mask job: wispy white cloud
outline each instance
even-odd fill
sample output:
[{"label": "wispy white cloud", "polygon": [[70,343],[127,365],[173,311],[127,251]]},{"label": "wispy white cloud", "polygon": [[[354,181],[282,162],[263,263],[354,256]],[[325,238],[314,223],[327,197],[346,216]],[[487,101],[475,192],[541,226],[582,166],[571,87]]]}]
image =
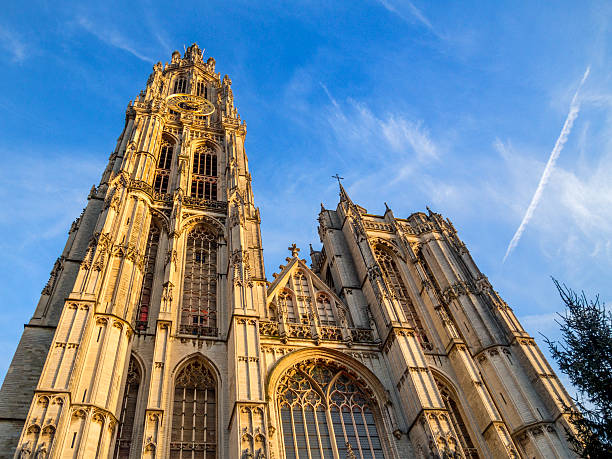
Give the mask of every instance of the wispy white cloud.
[{"label": "wispy white cloud", "polygon": [[426,16],[409,0],[377,0],[382,6],[390,12],[395,14],[405,21],[411,23],[415,20],[420,23],[431,31],[435,32],[434,28]]},{"label": "wispy white cloud", "polygon": [[138,51],[133,46],[124,36],[114,29],[100,27],[92,23],[86,18],[81,16],[77,20],[78,25],[107,45],[115,47],[131,54],[137,58],[145,62],[154,63],[154,60]]},{"label": "wispy white cloud", "polygon": [[11,57],[11,62],[20,63],[25,60],[27,54],[26,52],[27,48],[26,44],[19,35],[3,26],[0,26],[0,46],[6,50]]},{"label": "wispy white cloud", "polygon": [[527,225],[531,219],[541,199],[543,191],[547,184],[556,162],[571,132],[572,126],[580,111],[580,103],[578,98],[579,92],[590,72],[590,67],[587,68],[573,97],[570,105],[570,109],[561,132],[557,140],[541,177],[537,188],[533,196],[529,206],[518,228],[509,244],[502,262],[505,262],[512,251],[518,244],[523,233]]},{"label": "wispy white cloud", "polygon": [[410,146],[420,160],[425,161],[432,159],[437,159],[439,154],[437,145],[433,141],[430,136],[429,131],[424,125],[423,121],[414,121],[403,118],[401,115],[390,115],[384,120],[380,120],[382,131],[386,139],[393,149],[398,151],[404,148],[407,143]]},{"label": "wispy white cloud", "polygon": [[328,121],[340,141],[346,141],[363,145],[376,145],[377,158],[382,157],[388,158],[392,164],[399,154],[405,159],[415,160],[421,163],[426,163],[439,159],[439,147],[432,139],[429,131],[422,120],[414,120],[401,113],[375,114],[368,106],[353,99],[349,99],[341,104],[332,95],[326,86],[321,84],[331,103],[328,114]]}]

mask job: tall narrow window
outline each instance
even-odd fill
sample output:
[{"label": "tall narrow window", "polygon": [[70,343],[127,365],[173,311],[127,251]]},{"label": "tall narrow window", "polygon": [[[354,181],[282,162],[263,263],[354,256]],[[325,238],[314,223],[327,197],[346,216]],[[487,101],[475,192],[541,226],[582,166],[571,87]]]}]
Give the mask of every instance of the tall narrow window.
[{"label": "tall narrow window", "polygon": [[139,306],[136,321],[136,331],[145,331],[147,327],[153,284],[155,269],[155,263],[159,246],[160,232],[156,225],[152,222],[150,227],[146,250],[145,254],[143,280],[140,296]]},{"label": "tall narrow window", "polygon": [[413,304],[410,298],[394,258],[392,254],[382,246],[378,246],[375,250],[375,256],[380,266],[386,283],[400,304],[407,321],[416,329],[419,337],[423,343],[428,343],[429,341],[420,321],[419,317]]},{"label": "tall narrow window", "polygon": [[370,390],[351,376],[341,368],[332,363],[302,362],[286,372],[279,384],[277,392],[277,400],[281,422],[286,459],[328,458],[334,457],[334,452],[341,458],[370,459],[384,459],[381,442],[375,419],[375,398]]},{"label": "tall narrow window", "polygon": [[154,180],[154,191],[160,193],[167,193],[170,175],[170,171],[172,162],[173,144],[166,139],[165,138],[162,142]]},{"label": "tall narrow window", "polygon": [[195,150],[193,161],[191,189],[191,196],[202,199],[217,201],[217,157],[214,151],[209,146],[200,146]]},{"label": "tall narrow window", "polygon": [[141,372],[139,366],[134,357],[130,357],[127,378],[125,385],[124,394],[119,416],[119,423],[114,455],[115,459],[129,458],[130,450],[132,442],[132,437],[135,415],[138,393],[141,380]]},{"label": "tall narrow window", "polygon": [[319,319],[321,325],[336,325],[336,321],[333,313],[332,304],[330,299],[328,295],[324,293],[319,293],[316,300],[317,306],[317,311]]},{"label": "tall narrow window", "polygon": [[454,428],[466,458],[477,459],[479,458],[477,451],[472,442],[467,428],[460,411],[457,403],[451,394],[451,391],[443,384],[440,381],[436,380],[437,385],[443,400],[445,406],[449,413]]},{"label": "tall narrow window", "polygon": [[207,367],[202,360],[197,359],[188,363],[178,374],[175,381],[171,431],[170,459],[215,459],[217,447],[216,440],[216,384],[212,373]]},{"label": "tall narrow window", "polygon": [[187,241],[183,293],[181,325],[180,329],[182,333],[194,335],[217,336],[217,307],[216,302],[217,280],[217,251],[216,236],[212,233],[199,228],[192,231],[189,235]]},{"label": "tall narrow window", "polygon": [[202,96],[205,98],[207,98],[207,87],[205,82],[198,82],[196,86],[196,95],[201,96]]},{"label": "tall narrow window", "polygon": [[293,277],[296,295],[297,311],[299,323],[306,324],[310,323],[308,312],[309,308],[307,302],[310,301],[310,291],[307,277],[306,277],[302,271],[296,271]]},{"label": "tall narrow window", "polygon": [[279,306],[286,316],[288,322],[298,323],[298,316],[293,299],[291,292],[285,290],[279,294]]},{"label": "tall narrow window", "polygon": [[179,79],[175,80],[174,87],[174,93],[185,93],[187,88],[187,80],[184,78],[177,78]]},{"label": "tall narrow window", "polygon": [[331,289],[335,289],[335,287],[333,277],[331,270],[332,269],[328,266],[325,272],[325,282]]}]

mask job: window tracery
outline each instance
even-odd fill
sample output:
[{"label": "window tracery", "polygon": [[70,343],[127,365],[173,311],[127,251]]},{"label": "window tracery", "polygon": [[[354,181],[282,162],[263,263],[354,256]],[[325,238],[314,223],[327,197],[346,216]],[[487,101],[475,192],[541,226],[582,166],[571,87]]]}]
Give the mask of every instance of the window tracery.
[{"label": "window tracery", "polygon": [[163,139],[161,147],[155,175],[153,188],[155,192],[162,193],[167,193],[170,176],[173,152],[173,144],[166,139]]},{"label": "window tracery", "polygon": [[413,304],[396,263],[394,256],[385,248],[379,245],[375,248],[374,253],[382,272],[385,282],[401,306],[406,319],[416,330],[420,339],[424,343],[429,343],[428,337],[423,328],[419,317]]},{"label": "window tracery", "polygon": [[342,368],[332,363],[308,361],[300,363],[288,370],[280,380],[277,391],[277,401],[281,422],[286,459],[322,458],[333,457],[335,451],[340,458],[353,458],[357,459],[384,458],[382,445],[376,423],[374,395],[367,387]]},{"label": "window tracery", "polygon": [[436,379],[437,385],[443,400],[443,402],[450,415],[451,421],[465,455],[467,458],[476,459],[480,458],[472,442],[466,425],[462,417],[458,404],[452,395],[451,391],[443,383]]},{"label": "window tracery", "polygon": [[201,359],[194,359],[185,366],[178,374],[175,380],[175,385],[171,425],[170,459],[213,459],[217,457],[216,414],[216,382],[212,373]]},{"label": "window tracery", "polygon": [[187,239],[181,318],[181,333],[196,335],[217,336],[217,307],[216,303],[217,285],[217,250],[216,235],[200,227],[192,230]]},{"label": "window tracery", "polygon": [[144,265],[143,280],[140,295],[139,305],[136,320],[136,331],[145,331],[147,327],[149,310],[150,309],[151,299],[155,270],[155,266],[160,238],[160,229],[152,222],[150,227],[145,254]]},{"label": "window tracery", "polygon": [[293,278],[296,295],[296,304],[297,308],[296,315],[296,322],[304,324],[310,323],[309,307],[310,295],[310,290],[308,280],[302,271],[297,270],[294,275]]},{"label": "window tracery", "polygon": [[213,149],[208,146],[200,146],[195,151],[193,160],[191,188],[191,196],[202,199],[211,200],[217,200],[217,183],[218,179],[217,162],[217,156]]},{"label": "window tracery", "polygon": [[140,367],[133,356],[130,359],[124,393],[119,416],[119,423],[116,443],[113,458],[118,459],[129,458],[130,450],[132,442],[132,436],[139,388],[141,381],[141,376]]},{"label": "window tracery", "polygon": [[283,313],[286,317],[288,322],[298,323],[298,316],[293,299],[291,292],[287,290],[285,290],[278,294],[279,305]]}]

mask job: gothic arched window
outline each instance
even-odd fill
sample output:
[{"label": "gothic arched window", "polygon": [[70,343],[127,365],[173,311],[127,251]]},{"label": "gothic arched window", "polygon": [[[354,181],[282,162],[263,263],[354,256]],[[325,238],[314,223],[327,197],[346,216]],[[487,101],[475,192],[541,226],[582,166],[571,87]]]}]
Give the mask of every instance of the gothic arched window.
[{"label": "gothic arched window", "polygon": [[458,436],[459,442],[466,458],[477,459],[479,458],[477,451],[472,442],[466,425],[461,414],[458,404],[453,396],[451,391],[443,383],[436,379],[436,382],[445,406],[449,413],[455,432]]},{"label": "gothic arched window", "polygon": [[132,436],[135,418],[136,407],[139,389],[142,378],[140,367],[134,357],[130,357],[127,377],[125,385],[123,398],[120,410],[118,430],[113,458],[118,459],[129,458],[132,441]]},{"label": "gothic arched window", "polygon": [[197,228],[189,233],[187,240],[182,304],[181,325],[180,329],[181,333],[196,335],[217,336],[217,306],[216,302],[217,286],[217,238],[215,234],[202,228]]},{"label": "gothic arched window", "polygon": [[217,455],[216,416],[216,383],[212,372],[201,359],[194,359],[184,366],[175,379],[170,441],[170,459],[215,459]]},{"label": "gothic arched window", "polygon": [[217,200],[217,156],[213,150],[208,146],[200,146],[195,150],[193,161],[191,188],[191,196],[202,199],[211,200]]},{"label": "gothic arched window", "polygon": [[322,293],[318,293],[316,300],[317,308],[317,312],[319,319],[321,325],[336,325],[336,321],[333,312],[332,306],[332,302],[328,294]]},{"label": "gothic arched window", "polygon": [[419,317],[409,295],[394,257],[389,250],[382,246],[377,246],[374,252],[386,283],[401,306],[406,319],[416,330],[423,343],[428,343],[429,341],[420,321]]},{"label": "gothic arched window", "polygon": [[207,87],[205,82],[198,82],[196,86],[196,95],[198,96],[202,96],[205,98],[207,98],[208,94]]},{"label": "gothic arched window", "polygon": [[168,189],[173,150],[173,144],[166,139],[163,139],[161,147],[155,175],[153,188],[155,192],[162,193],[166,193]]},{"label": "gothic arched window", "polygon": [[310,300],[310,290],[308,280],[302,271],[297,270],[293,276],[294,285],[296,294],[297,316],[297,321],[303,324],[307,324],[310,322],[308,312],[309,308],[306,302]]},{"label": "gothic arched window", "polygon": [[173,93],[185,93],[187,89],[187,80],[181,77],[176,80],[175,79],[174,89]]},{"label": "gothic arched window", "polygon": [[298,314],[295,308],[295,302],[294,304],[292,293],[286,290],[282,292],[278,295],[279,302],[279,306],[287,318],[287,321],[297,323],[298,321]]},{"label": "gothic arched window", "polygon": [[150,306],[155,270],[155,265],[158,249],[160,237],[160,229],[152,222],[150,227],[145,254],[144,263],[143,281],[140,296],[138,311],[136,319],[136,331],[145,331],[147,327],[148,317]]},{"label": "gothic arched window", "polygon": [[286,459],[323,458],[334,457],[334,451],[340,458],[371,459],[383,459],[384,456],[375,414],[377,410],[373,393],[363,384],[343,369],[333,363],[301,362],[287,371],[279,382],[276,396],[281,423]]}]

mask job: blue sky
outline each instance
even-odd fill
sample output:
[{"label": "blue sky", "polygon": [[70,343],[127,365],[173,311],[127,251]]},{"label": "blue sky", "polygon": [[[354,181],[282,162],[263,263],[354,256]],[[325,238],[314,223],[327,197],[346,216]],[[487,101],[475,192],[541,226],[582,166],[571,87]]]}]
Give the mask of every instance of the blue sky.
[{"label": "blue sky", "polygon": [[[542,344],[539,333],[557,337],[554,316],[562,307],[549,276],[604,300],[612,298],[612,83],[610,33],[612,4],[604,2],[510,2],[442,2],[375,0],[360,2],[240,2],[156,3],[138,0],[126,9],[125,3],[39,2],[5,4],[0,22],[0,55],[3,61],[0,97],[0,200],[0,244],[5,262],[1,265],[0,376],[6,372],[23,327],[31,315],[54,262],[62,250],[70,223],[81,211],[91,185],[97,182],[123,126],[125,106],[143,88],[154,61],[169,61],[171,52],[195,41],[217,60],[217,70],[230,75],[239,111],[248,124],[247,147],[257,203],[260,207],[268,278],[286,257],[288,244],[296,242],[307,256],[308,243],[320,247],[315,222],[321,204],[334,209],[338,200],[337,185],[330,175],[340,173],[353,200],[375,213],[383,213],[385,200],[399,218],[429,206],[452,220],[482,271],[518,315],[527,329]],[[506,262],[501,261],[525,214],[570,111],[570,103],[588,66],[591,71],[576,99],[576,117],[532,217]]]}]

